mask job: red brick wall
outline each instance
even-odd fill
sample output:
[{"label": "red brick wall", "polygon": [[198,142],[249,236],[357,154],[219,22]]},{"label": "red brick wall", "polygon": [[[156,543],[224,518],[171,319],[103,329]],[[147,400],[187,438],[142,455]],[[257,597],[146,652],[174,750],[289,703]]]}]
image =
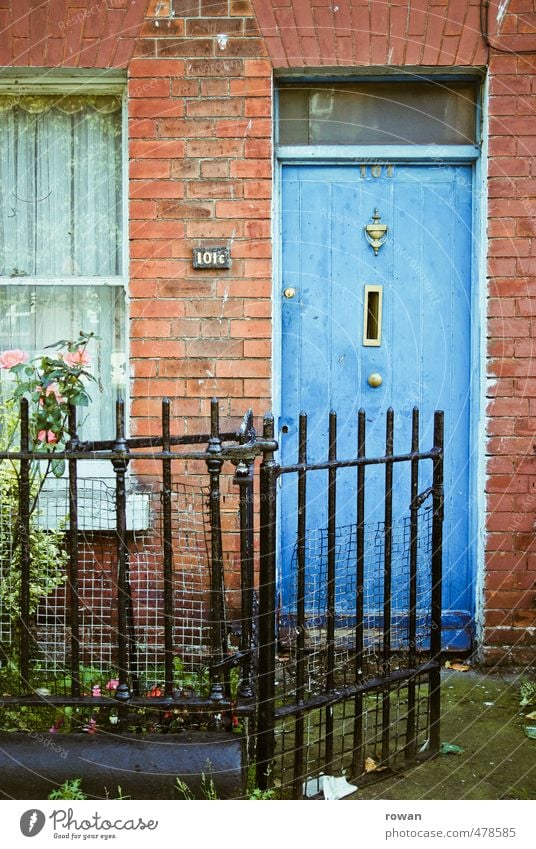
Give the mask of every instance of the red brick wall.
[{"label": "red brick wall", "polygon": [[[156,418],[163,395],[179,399],[175,405],[186,430],[206,429],[210,397],[221,397],[224,416],[240,417],[250,404],[259,413],[270,407],[271,266],[270,215],[271,179],[271,70],[249,1],[241,0],[174,0],[175,19],[166,18],[168,10],[152,1],[129,71],[131,306],[131,349],[133,381],[132,410],[137,434],[160,427]],[[231,246],[232,264],[228,271],[193,270],[191,249],[202,244]],[[225,49],[219,49],[217,35],[226,35]]]},{"label": "red brick wall", "polygon": [[137,35],[143,20],[147,0],[0,0],[0,66],[37,67],[53,68],[60,67],[100,68],[111,67],[125,67],[130,59]]},{"label": "red brick wall", "polygon": [[[225,416],[239,416],[250,403],[259,413],[270,405],[271,304],[270,225],[271,173],[271,68],[374,65],[489,66],[489,239],[486,289],[488,314],[487,525],[484,586],[485,623],[483,657],[491,662],[505,658],[526,664],[534,660],[535,590],[534,521],[536,517],[536,374],[533,357],[536,252],[535,227],[536,54],[521,56],[506,52],[530,49],[536,42],[535,0],[511,0],[503,15],[497,0],[490,2],[488,47],[480,31],[480,0],[179,0],[150,3],[102,0],[102,14],[89,15],[95,3],[17,0],[15,15],[10,0],[0,0],[0,24],[9,27],[0,47],[0,62],[18,65],[129,65],[130,211],[133,412],[136,433],[153,432],[162,395],[173,397],[184,429],[206,428],[207,403],[213,393],[225,399]],[[230,271],[193,271],[190,250],[201,243],[231,245],[233,261]],[[132,60],[127,62],[143,5],[148,8]],[[221,50],[216,35],[229,37]]]},{"label": "red brick wall", "polygon": [[[536,518],[536,374],[534,357],[536,341],[536,226],[536,173],[534,159],[536,148],[536,56],[501,55],[493,51],[490,58],[488,221],[488,392],[487,495],[484,654],[489,662],[509,659],[521,663],[534,663],[536,555],[534,523]],[[526,25],[527,17],[512,15],[503,20],[508,32]],[[528,10],[532,3],[511,2],[511,12]],[[536,21],[532,15],[532,32]]]}]

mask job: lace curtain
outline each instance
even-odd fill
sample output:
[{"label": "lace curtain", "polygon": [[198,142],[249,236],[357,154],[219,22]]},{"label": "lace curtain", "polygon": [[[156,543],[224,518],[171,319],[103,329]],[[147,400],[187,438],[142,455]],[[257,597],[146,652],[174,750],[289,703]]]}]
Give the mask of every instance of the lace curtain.
[{"label": "lace curtain", "polygon": [[116,98],[93,97],[90,101],[79,98],[27,97],[0,97],[0,275],[9,277],[30,276],[40,277],[103,276],[120,274],[121,242],[120,234],[121,196],[121,115]]}]

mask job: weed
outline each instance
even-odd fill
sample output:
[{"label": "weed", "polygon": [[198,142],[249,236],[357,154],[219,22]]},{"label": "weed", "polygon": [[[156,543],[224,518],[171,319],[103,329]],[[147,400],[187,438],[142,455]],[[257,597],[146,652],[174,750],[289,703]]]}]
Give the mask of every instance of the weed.
[{"label": "weed", "polygon": [[49,794],[48,799],[53,800],[86,800],[87,796],[83,792],[81,788],[81,779],[77,778],[77,779],[66,780],[58,789],[53,791]]},{"label": "weed", "polygon": [[526,682],[521,683],[520,692],[520,701],[519,703],[521,708],[536,706],[536,682]]}]

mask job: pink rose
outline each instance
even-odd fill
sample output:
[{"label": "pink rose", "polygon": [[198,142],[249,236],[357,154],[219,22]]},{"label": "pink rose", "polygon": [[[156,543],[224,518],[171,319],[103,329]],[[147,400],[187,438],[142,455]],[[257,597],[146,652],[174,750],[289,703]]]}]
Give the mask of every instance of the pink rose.
[{"label": "pink rose", "polygon": [[24,363],[28,361],[28,354],[19,349],[14,349],[12,350],[7,350],[0,354],[0,367],[6,369],[10,369],[17,365]]},{"label": "pink rose", "polygon": [[95,697],[100,697],[101,695],[101,689],[99,685],[93,685],[92,688],[92,696]]},{"label": "pink rose", "polygon": [[58,442],[58,436],[52,431],[43,429],[38,432],[37,437],[38,441],[44,443],[50,444],[54,444]]},{"label": "pink rose", "polygon": [[90,362],[90,358],[85,349],[79,348],[74,352],[68,352],[62,355],[62,359],[69,367],[76,368],[83,368],[89,366]]},{"label": "pink rose", "polygon": [[119,680],[117,679],[111,679],[107,682],[106,686],[106,690],[116,690],[119,685]]},{"label": "pink rose", "polygon": [[[55,399],[58,404],[64,403],[66,401],[65,397],[61,395],[58,384],[55,382],[51,382],[46,388],[42,394],[48,397],[53,395]],[[39,398],[39,404],[44,407],[44,402],[43,398]]]}]

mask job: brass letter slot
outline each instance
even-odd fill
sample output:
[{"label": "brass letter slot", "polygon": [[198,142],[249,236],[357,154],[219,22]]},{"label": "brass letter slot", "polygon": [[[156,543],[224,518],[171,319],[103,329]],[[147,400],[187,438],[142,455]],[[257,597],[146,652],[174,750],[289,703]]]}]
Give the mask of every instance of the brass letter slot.
[{"label": "brass letter slot", "polygon": [[380,346],[382,335],[382,303],[383,287],[379,285],[366,285],[364,288],[364,312],[363,335],[363,346]]}]

